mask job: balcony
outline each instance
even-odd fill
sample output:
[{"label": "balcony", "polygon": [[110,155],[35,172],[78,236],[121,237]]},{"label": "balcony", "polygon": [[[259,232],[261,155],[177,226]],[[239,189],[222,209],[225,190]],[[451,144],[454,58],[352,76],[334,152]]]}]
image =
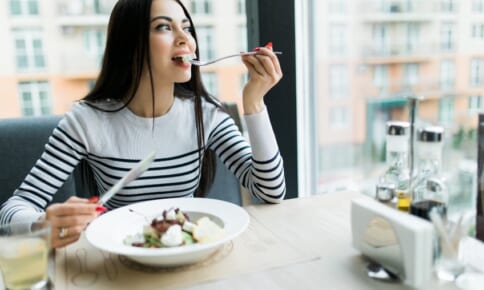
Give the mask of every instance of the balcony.
[{"label": "balcony", "polygon": [[360,1],[360,8],[361,14],[364,22],[417,22],[430,21],[432,20],[437,9],[433,1],[385,1],[375,0],[373,1]]},{"label": "balcony", "polygon": [[57,4],[57,8],[58,14],[57,21],[60,26],[68,27],[69,26],[106,26],[109,20],[109,16],[116,1],[112,0],[71,1],[59,0]]},{"label": "balcony", "polygon": [[362,46],[362,56],[365,61],[370,61],[371,58],[388,58],[388,62],[406,62],[408,57],[418,61],[416,58],[422,58],[422,62],[437,51],[437,45],[429,43],[423,43],[419,41],[407,42],[398,42],[386,45],[376,44],[372,42]]},{"label": "balcony", "polygon": [[421,95],[430,98],[434,98],[443,95],[455,94],[456,90],[452,88],[446,90],[442,90],[440,81],[437,79],[422,79],[412,84],[410,84],[403,81],[394,81],[378,87],[373,83],[367,83],[362,86],[360,92],[361,90],[362,95],[367,96],[369,100],[373,99],[377,100],[382,99],[389,99],[398,98],[410,95]]}]

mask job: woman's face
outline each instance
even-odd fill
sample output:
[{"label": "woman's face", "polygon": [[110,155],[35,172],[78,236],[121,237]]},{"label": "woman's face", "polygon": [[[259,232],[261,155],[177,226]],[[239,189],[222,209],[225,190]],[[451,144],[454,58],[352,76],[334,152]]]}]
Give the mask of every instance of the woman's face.
[{"label": "woman's face", "polygon": [[191,33],[192,29],[191,25],[182,8],[175,0],[153,0],[151,8],[150,31],[150,52],[152,71],[155,82],[160,80],[173,83],[180,83],[187,82],[191,77],[191,64],[175,61],[173,57],[181,55],[194,55],[196,44],[194,39]]}]

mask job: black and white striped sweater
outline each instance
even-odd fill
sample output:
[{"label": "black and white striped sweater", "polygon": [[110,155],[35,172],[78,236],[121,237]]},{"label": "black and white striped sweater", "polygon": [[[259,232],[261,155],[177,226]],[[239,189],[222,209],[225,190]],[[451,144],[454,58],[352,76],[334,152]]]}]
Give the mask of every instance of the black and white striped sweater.
[{"label": "black and white striped sweater", "polygon": [[[192,100],[177,98],[167,114],[153,119],[136,116],[127,108],[115,113],[106,113],[92,108],[81,102],[75,104],[59,123],[45,147],[45,151],[12,197],[3,204],[0,213],[0,224],[37,219],[43,212],[55,193],[69,176],[81,159],[86,159],[93,170],[97,184],[101,192],[108,189],[139,161],[154,149],[157,153],[156,159],[148,170],[118,193],[105,205],[110,209],[136,202],[163,198],[190,197],[198,187],[200,175],[200,165]],[[253,195],[269,203],[281,202],[285,194],[285,180],[282,160],[270,122],[267,110],[245,117],[250,143],[246,141],[229,115],[205,101],[203,105],[206,147],[214,150],[224,163]]]}]

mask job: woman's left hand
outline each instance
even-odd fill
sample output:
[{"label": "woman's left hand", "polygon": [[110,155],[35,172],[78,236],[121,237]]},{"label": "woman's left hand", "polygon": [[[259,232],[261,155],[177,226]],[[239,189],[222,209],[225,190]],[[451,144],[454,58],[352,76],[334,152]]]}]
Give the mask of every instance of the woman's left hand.
[{"label": "woman's left hand", "polygon": [[277,84],[282,77],[282,73],[279,61],[277,57],[272,50],[272,44],[269,43],[266,47],[262,47],[256,48],[257,54],[253,55],[247,55],[242,57],[242,60],[248,70],[249,75],[249,79],[243,90],[243,105],[245,114],[250,114],[257,113],[263,110],[264,106],[264,101],[263,99],[265,95],[271,88]]}]

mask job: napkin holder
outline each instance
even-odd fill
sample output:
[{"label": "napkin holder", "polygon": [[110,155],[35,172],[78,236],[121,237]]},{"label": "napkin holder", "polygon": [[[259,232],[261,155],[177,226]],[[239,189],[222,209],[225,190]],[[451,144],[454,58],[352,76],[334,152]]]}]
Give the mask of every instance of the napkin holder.
[{"label": "napkin holder", "polygon": [[389,271],[396,275],[406,284],[416,288],[424,287],[431,280],[433,265],[434,233],[433,225],[429,222],[422,219],[389,207],[367,196],[352,200],[351,207],[351,222],[353,247],[360,251],[363,255],[376,262]]}]

